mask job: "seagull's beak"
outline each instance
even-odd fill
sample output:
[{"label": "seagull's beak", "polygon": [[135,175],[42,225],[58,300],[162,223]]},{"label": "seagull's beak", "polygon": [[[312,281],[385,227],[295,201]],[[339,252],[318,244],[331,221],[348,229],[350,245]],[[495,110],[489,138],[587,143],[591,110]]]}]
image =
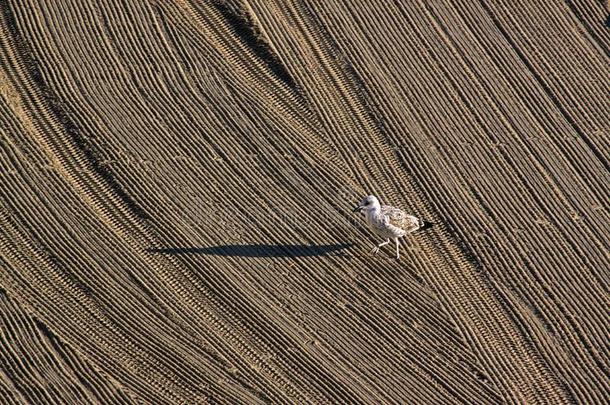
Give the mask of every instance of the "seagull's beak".
[{"label": "seagull's beak", "polygon": [[359,212],[365,207],[360,206],[356,206],[358,207],[354,208],[353,212]]}]

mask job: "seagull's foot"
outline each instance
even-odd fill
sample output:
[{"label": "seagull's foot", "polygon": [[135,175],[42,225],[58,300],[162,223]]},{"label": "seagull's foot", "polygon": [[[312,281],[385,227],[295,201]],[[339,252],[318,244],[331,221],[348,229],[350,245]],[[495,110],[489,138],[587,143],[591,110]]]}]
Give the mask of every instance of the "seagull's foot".
[{"label": "seagull's foot", "polygon": [[377,246],[376,246],[371,250],[371,254],[374,255],[375,255],[379,252],[380,248]]}]

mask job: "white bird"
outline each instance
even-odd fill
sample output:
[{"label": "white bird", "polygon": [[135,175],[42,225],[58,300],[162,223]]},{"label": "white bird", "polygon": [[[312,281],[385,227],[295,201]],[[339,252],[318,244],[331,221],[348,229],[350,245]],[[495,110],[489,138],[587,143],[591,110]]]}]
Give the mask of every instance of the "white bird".
[{"label": "white bird", "polygon": [[354,212],[364,212],[366,221],[371,228],[373,232],[386,240],[375,247],[372,251],[373,255],[377,253],[381,247],[390,243],[390,239],[394,239],[396,246],[396,259],[400,258],[398,239],[409,233],[422,229],[429,228],[432,224],[414,216],[410,215],[395,207],[384,205],[382,206],[376,196],[370,195],[363,199],[360,203],[354,210]]}]

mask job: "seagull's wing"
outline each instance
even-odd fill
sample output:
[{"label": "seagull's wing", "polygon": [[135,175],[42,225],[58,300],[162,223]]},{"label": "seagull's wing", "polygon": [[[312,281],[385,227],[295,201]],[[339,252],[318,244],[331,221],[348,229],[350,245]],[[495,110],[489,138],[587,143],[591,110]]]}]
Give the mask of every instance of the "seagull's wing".
[{"label": "seagull's wing", "polygon": [[413,232],[421,227],[423,223],[420,219],[414,216],[407,214],[403,211],[397,208],[390,206],[381,206],[381,213],[385,220],[387,225],[398,228],[402,230],[407,233]]}]

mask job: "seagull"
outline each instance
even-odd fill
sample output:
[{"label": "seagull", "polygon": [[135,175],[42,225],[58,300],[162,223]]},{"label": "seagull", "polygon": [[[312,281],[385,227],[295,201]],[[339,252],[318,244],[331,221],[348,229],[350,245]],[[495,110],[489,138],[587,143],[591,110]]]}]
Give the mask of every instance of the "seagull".
[{"label": "seagull", "polygon": [[396,246],[396,259],[400,258],[398,239],[409,233],[431,227],[432,223],[423,220],[417,217],[410,215],[399,209],[391,206],[381,205],[378,198],[373,195],[369,195],[362,200],[353,212],[364,212],[366,221],[374,233],[386,240],[375,247],[372,251],[373,255],[377,253],[381,247],[390,243],[390,239],[394,239]]}]

